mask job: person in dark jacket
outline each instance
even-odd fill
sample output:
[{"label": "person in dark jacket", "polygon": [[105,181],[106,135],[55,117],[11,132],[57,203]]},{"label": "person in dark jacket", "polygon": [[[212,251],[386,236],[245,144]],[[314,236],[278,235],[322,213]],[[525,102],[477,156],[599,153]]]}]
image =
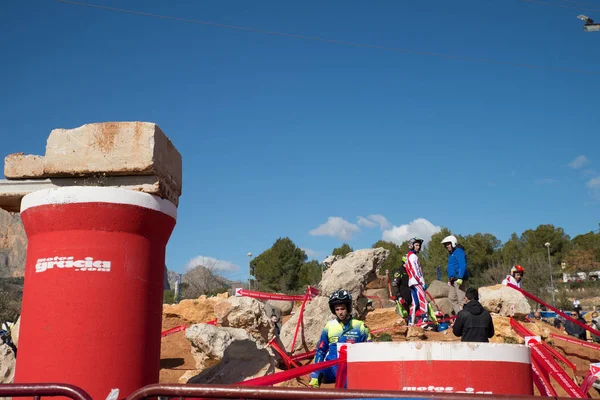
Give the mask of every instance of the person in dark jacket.
[{"label": "person in dark jacket", "polygon": [[493,337],[494,333],[494,325],[490,313],[483,308],[479,301],[479,295],[477,289],[473,288],[468,288],[465,293],[466,299],[462,310],[459,312],[452,328],[454,335],[460,337],[462,342],[489,342],[489,338]]},{"label": "person in dark jacket", "polygon": [[[565,321],[565,329],[568,335],[573,336],[582,340],[586,340],[586,330],[580,326],[569,320]],[[570,317],[580,322],[585,325],[587,322],[580,315],[577,311],[570,311]]]},{"label": "person in dark jacket", "polygon": [[402,257],[402,262],[398,270],[394,272],[391,285],[394,298],[397,302],[397,309],[403,317],[407,316],[412,302],[412,298],[409,286],[408,284],[409,280],[405,265],[406,257]]}]

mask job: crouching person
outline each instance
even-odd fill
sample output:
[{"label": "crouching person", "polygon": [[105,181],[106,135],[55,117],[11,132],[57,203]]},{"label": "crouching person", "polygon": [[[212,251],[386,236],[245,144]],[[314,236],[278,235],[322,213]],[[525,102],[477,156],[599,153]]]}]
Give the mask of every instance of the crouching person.
[{"label": "crouching person", "polygon": [[[352,296],[348,291],[343,289],[335,292],[330,296],[329,305],[331,312],[335,315],[335,319],[327,322],[323,330],[317,346],[315,358],[315,364],[325,361],[333,360],[338,358],[338,344],[348,343],[371,342],[372,340],[369,330],[364,322],[353,318],[351,314],[352,308]],[[323,383],[335,383],[338,367],[337,365],[311,373],[310,378],[309,385],[316,388]]]}]

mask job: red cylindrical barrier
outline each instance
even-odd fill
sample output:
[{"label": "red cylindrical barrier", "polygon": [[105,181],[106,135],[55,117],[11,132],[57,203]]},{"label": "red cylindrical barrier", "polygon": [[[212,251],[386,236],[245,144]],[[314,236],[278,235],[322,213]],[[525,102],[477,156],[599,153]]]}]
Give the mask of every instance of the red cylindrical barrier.
[{"label": "red cylindrical barrier", "polygon": [[509,344],[452,342],[379,342],[348,344],[347,363],[348,389],[404,390],[417,392],[503,394],[533,395],[533,387],[530,350],[526,346]]},{"label": "red cylindrical barrier", "polygon": [[124,398],[140,387],[158,382],[160,355],[163,286],[166,245],[176,222],[176,207],[170,202],[149,194],[122,189],[101,187],[65,187],[31,193],[22,199],[21,215],[28,238],[28,243],[18,357],[15,383],[50,382],[63,382],[83,388],[95,399],[106,398],[111,389],[119,389],[119,398]]}]

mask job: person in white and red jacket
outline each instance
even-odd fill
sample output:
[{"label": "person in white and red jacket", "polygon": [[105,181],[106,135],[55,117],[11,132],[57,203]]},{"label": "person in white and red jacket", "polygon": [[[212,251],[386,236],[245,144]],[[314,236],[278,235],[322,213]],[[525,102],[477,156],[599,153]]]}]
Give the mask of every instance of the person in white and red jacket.
[{"label": "person in white and red jacket", "polygon": [[521,288],[521,282],[524,275],[524,268],[519,265],[516,265],[511,268],[510,275],[507,275],[505,279],[502,282],[503,285],[507,285],[507,283],[509,283]]}]

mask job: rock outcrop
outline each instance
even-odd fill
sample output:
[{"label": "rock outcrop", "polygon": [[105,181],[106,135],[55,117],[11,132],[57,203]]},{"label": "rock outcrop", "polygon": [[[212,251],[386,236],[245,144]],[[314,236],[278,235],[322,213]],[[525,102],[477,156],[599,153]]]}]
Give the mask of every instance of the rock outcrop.
[{"label": "rock outcrop", "polygon": [[282,326],[280,336],[281,341],[285,347],[292,353],[295,351],[300,353],[314,350],[318,341],[322,330],[326,322],[334,317],[329,308],[328,301],[328,297],[322,296],[315,296],[312,301],[306,303],[306,307],[304,311],[303,322],[299,331],[297,339],[293,350],[291,349],[294,333],[299,315],[299,310]]},{"label": "rock outcrop", "polygon": [[4,344],[0,344],[0,383],[4,384],[8,383],[12,383],[14,377],[15,367],[15,356],[12,350],[8,345]]},{"label": "rock outcrop", "polygon": [[4,210],[0,209],[0,278],[15,277],[24,277],[27,244],[27,238],[19,213],[10,213]]},{"label": "rock outcrop", "polygon": [[270,306],[252,298],[246,297],[231,297],[215,306],[215,312],[218,322],[224,327],[239,328],[249,332],[252,337],[258,342],[264,345],[275,335],[275,328],[270,318],[273,312]]},{"label": "rock outcrop", "polygon": [[322,296],[330,296],[333,292],[342,288],[348,290],[352,295],[355,302],[368,283],[378,278],[377,272],[385,260],[389,255],[389,251],[383,248],[377,248],[375,249],[369,249],[359,250],[349,253],[343,258],[337,260],[324,272],[319,287]]},{"label": "rock outcrop", "polygon": [[504,285],[499,284],[492,286],[479,288],[479,300],[483,307],[490,312],[498,314],[501,316],[513,316],[522,317],[531,313],[531,308],[525,296],[516,290]]}]

